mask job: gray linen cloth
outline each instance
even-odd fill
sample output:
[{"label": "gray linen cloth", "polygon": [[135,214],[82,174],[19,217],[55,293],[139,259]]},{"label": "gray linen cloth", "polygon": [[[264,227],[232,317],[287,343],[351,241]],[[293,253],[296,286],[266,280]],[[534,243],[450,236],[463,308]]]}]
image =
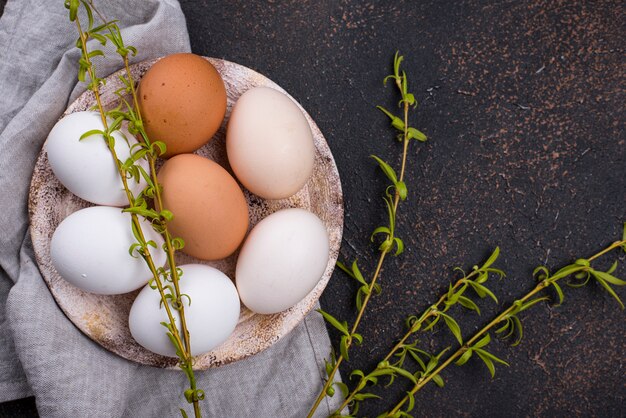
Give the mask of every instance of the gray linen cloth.
[{"label": "gray linen cloth", "polygon": [[[192,411],[181,396],[187,382],[183,373],[142,366],[125,360],[100,347],[79,331],[59,310],[41,277],[35,261],[28,231],[27,200],[30,180],[35,160],[48,133],[66,107],[84,88],[76,79],[79,52],[74,46],[76,34],[61,1],[16,0],[7,2],[0,24],[0,402],[35,395],[39,413],[46,417],[155,417],[178,416],[180,406]],[[322,385],[323,358],[329,354],[330,342],[320,315],[312,314],[291,333],[269,349],[246,360],[212,370],[197,373],[199,387],[204,389],[207,396],[202,405],[205,417],[303,417]],[[138,61],[190,49],[184,16],[175,0],[122,0],[115,2],[100,2],[107,16],[119,19],[126,42],[139,48]],[[121,65],[117,59],[99,60],[99,75],[109,74]],[[337,395],[319,408],[320,416],[327,414],[340,400]]]}]

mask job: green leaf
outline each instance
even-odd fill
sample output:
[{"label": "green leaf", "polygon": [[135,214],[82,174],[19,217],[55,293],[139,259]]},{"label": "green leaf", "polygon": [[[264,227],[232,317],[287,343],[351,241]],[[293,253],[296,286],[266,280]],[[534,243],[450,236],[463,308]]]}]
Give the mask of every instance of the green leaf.
[{"label": "green leaf", "polygon": [[378,157],[374,155],[370,155],[371,158],[375,159],[384,173],[387,177],[389,179],[394,183],[394,185],[398,182],[396,173],[394,169],[387,163]]},{"label": "green leaf", "polygon": [[340,270],[341,270],[350,276],[351,278],[356,279],[355,275],[352,272],[346,265],[339,261],[337,261],[336,264],[336,266],[340,268]]},{"label": "green leaf", "polygon": [[[516,346],[520,344],[523,338],[523,327],[521,322],[519,318],[515,315],[513,315],[512,317],[511,315],[511,320],[514,325],[514,328],[517,328],[518,336],[518,337],[514,343],[512,343],[512,346]],[[504,337],[507,338],[511,335],[513,334],[509,333]],[[510,331],[513,332],[513,330]]]},{"label": "green leaf", "polygon": [[536,304],[540,302],[550,300],[550,298],[548,297],[541,297],[528,301],[522,304],[520,308],[517,312],[521,312],[530,308]]},{"label": "green leaf", "polygon": [[549,279],[554,281],[570,275],[574,273],[583,269],[584,267],[580,265],[576,264],[572,264],[564,267],[557,271],[551,278]]},{"label": "green leaf", "polygon": [[165,154],[166,152],[166,145],[164,142],[160,141],[156,141],[151,144],[151,148],[152,152],[156,154],[156,156],[161,156]]},{"label": "green leaf", "polygon": [[367,285],[363,285],[358,289],[356,297],[356,309],[360,311],[362,307],[363,301],[364,296],[368,294],[369,290],[368,286]]},{"label": "green leaf", "polygon": [[379,226],[381,227],[377,227],[373,232],[370,238],[370,239],[373,243],[375,235],[383,233],[384,234],[391,235],[391,232],[389,228],[385,226]]},{"label": "green leaf", "polygon": [[406,412],[410,412],[414,409],[415,403],[414,394],[410,392],[407,392],[408,404],[406,408]]},{"label": "green leaf", "polygon": [[193,402],[193,400],[194,390],[192,389],[188,389],[184,391],[184,395],[189,404]]},{"label": "green leaf", "polygon": [[[365,378],[365,377],[364,373],[360,370],[356,369],[358,370],[353,370],[350,375],[350,379],[351,381],[353,376],[357,376],[361,379],[360,380]],[[330,374],[328,371],[327,374]]]},{"label": "green leaf", "polygon": [[379,396],[371,393],[359,393],[355,395],[354,395],[353,399],[357,401],[361,401],[369,399],[383,399]]},{"label": "green leaf", "polygon": [[616,269],[618,265],[618,260],[615,260],[615,261],[607,271],[606,273],[608,274],[612,274]]},{"label": "green leaf", "polygon": [[392,370],[396,373],[403,377],[404,377],[409,380],[414,384],[417,384],[417,380],[413,374],[406,370],[398,367],[392,366],[391,365],[387,367]]},{"label": "green leaf", "polygon": [[349,348],[348,343],[348,337],[349,336],[345,335],[341,337],[340,344],[340,353],[343,358],[347,361],[349,360],[348,349]]},{"label": "green leaf", "polygon": [[80,5],[79,0],[69,0],[69,5],[70,21],[74,22],[76,20],[78,11],[79,3]]},{"label": "green leaf", "polygon": [[330,314],[326,312],[321,309],[317,309],[317,313],[318,311],[324,318],[324,319],[343,334],[346,336],[349,336],[349,332],[346,323],[341,323],[334,317]]},{"label": "green leaf", "polygon": [[396,251],[393,256],[397,256],[404,252],[404,246],[403,242],[400,238],[396,237],[394,237],[394,240],[393,240],[396,245]]},{"label": "green leaf", "polygon": [[432,376],[433,383],[434,381],[440,388],[444,387],[444,381],[439,374]]},{"label": "green leaf", "polygon": [[489,268],[484,270],[488,271],[486,272],[497,274],[499,277],[501,279],[505,277],[506,277],[506,273],[502,270],[494,268]]},{"label": "green leaf", "polygon": [[[415,139],[421,142],[423,142],[427,141],[427,136],[423,133],[415,128],[411,127],[410,126],[407,130],[407,135],[408,139]],[[415,101],[412,102],[415,103]]]},{"label": "green leaf", "polygon": [[93,27],[94,21],[93,14],[91,8],[88,3],[84,0],[82,2],[86,11],[88,18],[88,27],[87,34]]},{"label": "green leaf", "polygon": [[402,62],[404,58],[403,56],[399,54],[399,50],[398,52],[397,50],[394,56],[394,75],[397,77],[399,77],[399,70],[401,63]]},{"label": "green leaf", "polygon": [[406,200],[408,193],[408,191],[406,185],[404,181],[399,181],[395,183],[395,187],[399,195],[401,200],[404,201]]},{"label": "green leaf", "polygon": [[598,278],[598,277],[605,281],[606,282],[613,284],[613,285],[622,286],[626,285],[626,281],[621,280],[615,277],[608,273],[600,271],[592,270],[591,269],[591,274]]},{"label": "green leaf", "polygon": [[169,222],[169,221],[173,220],[174,216],[172,212],[168,210],[164,209],[159,213],[160,217],[164,219]]},{"label": "green leaf", "polygon": [[422,350],[412,351],[414,350],[409,350],[409,354],[420,366],[422,370],[426,370],[426,366],[423,360],[420,358],[419,353]]},{"label": "green leaf", "polygon": [[84,133],[80,136],[79,141],[81,141],[86,138],[93,135],[104,135],[104,133],[102,130],[94,129],[92,130],[90,130]]},{"label": "green leaf", "polygon": [[480,310],[478,306],[469,298],[464,296],[458,296],[458,301],[461,305],[467,309],[476,311],[480,316]]},{"label": "green leaf", "polygon": [[88,57],[91,58],[98,56],[104,56],[104,53],[100,50],[91,50],[93,51],[89,52]]},{"label": "green leaf", "polygon": [[[549,270],[544,266],[539,266],[533,270],[532,274],[533,278],[536,275],[538,280],[543,280],[548,278],[549,276]],[[538,273],[542,273],[538,276],[537,275]]]},{"label": "green leaf", "polygon": [[504,322],[504,325],[496,330],[496,334],[499,334],[506,331],[511,325],[511,321],[510,318],[507,318],[500,322]]},{"label": "green leaf", "polygon": [[423,330],[423,331],[427,331],[433,328],[437,323],[440,319],[442,317],[438,315],[432,320],[431,320]]},{"label": "green leaf", "polygon": [[581,272],[575,276],[575,278],[580,279],[584,278],[586,279],[582,282],[578,283],[567,282],[566,284],[570,287],[575,288],[579,288],[587,285],[592,275],[588,272]]},{"label": "green leaf", "polygon": [[578,259],[573,263],[579,266],[588,267],[590,266],[590,264],[589,260],[580,258],[582,259]]},{"label": "green leaf", "polygon": [[436,367],[439,362],[440,358],[448,351],[449,351],[450,347],[446,347],[446,348],[442,350],[439,354],[435,356],[431,356],[431,357],[428,363],[424,372],[426,374],[432,371]]},{"label": "green leaf", "polygon": [[188,418],[188,416],[184,409],[180,408],[181,416],[184,418]]},{"label": "green leaf", "polygon": [[471,357],[474,349],[470,348],[468,349],[467,349],[455,363],[456,365],[461,366],[465,364]]},{"label": "green leaf", "polygon": [[479,297],[484,298],[485,296],[489,296],[491,298],[497,303],[498,303],[498,301],[495,295],[486,287],[474,281],[468,279],[467,283],[469,283],[471,287],[472,287]]},{"label": "green leaf", "polygon": [[603,286],[612,297],[617,301],[623,311],[624,307],[625,308],[623,303],[619,297],[611,287],[609,284],[608,284],[602,279],[594,275],[594,276],[599,284]]},{"label": "green leaf", "polygon": [[345,383],[336,381],[336,382],[333,383],[339,388],[344,398],[346,398],[349,394],[350,392],[347,385]]},{"label": "green leaf", "polygon": [[106,45],[107,39],[103,35],[96,33],[92,32],[91,31],[90,36],[99,41],[102,46]]},{"label": "green leaf", "polygon": [[461,346],[462,344],[463,346],[463,341],[460,328],[457,322],[450,316],[441,312],[439,313],[443,318],[446,324]]},{"label": "green leaf", "polygon": [[557,294],[559,300],[557,304],[554,306],[558,306],[562,304],[564,300],[564,296],[563,292],[561,288],[556,282],[552,282],[552,286],[553,286]]},{"label": "green leaf", "polygon": [[138,248],[142,248],[141,244],[137,243],[133,243],[129,248],[129,253],[133,258],[137,258],[140,256],[134,253]]},{"label": "green leaf", "polygon": [[404,122],[398,117],[394,115],[390,112],[381,106],[377,106],[377,108],[390,118],[392,127],[400,131],[404,131]]},{"label": "green leaf", "polygon": [[499,256],[500,251],[499,248],[500,247],[496,247],[494,251],[483,265],[481,268],[481,269],[485,269],[489,267],[496,261]]},{"label": "green leaf", "polygon": [[395,212],[394,208],[393,203],[390,198],[385,198],[384,201],[385,201],[388,213],[389,221],[389,229],[391,230],[391,234],[392,236],[395,230]]},{"label": "green leaf", "polygon": [[475,350],[477,354],[483,361],[487,367],[489,371],[492,378],[493,379],[495,375],[495,367],[491,359],[488,357],[484,355],[485,351],[480,349],[476,349],[478,350]]},{"label": "green leaf", "polygon": [[507,366],[510,366],[509,363],[501,359],[489,352],[483,349],[478,349],[476,350],[477,354],[481,353],[485,356],[489,358],[493,361],[500,364]]},{"label": "green leaf", "polygon": [[480,348],[484,347],[490,343],[491,342],[491,338],[489,333],[488,332],[485,336],[475,343],[472,347],[475,348]]}]

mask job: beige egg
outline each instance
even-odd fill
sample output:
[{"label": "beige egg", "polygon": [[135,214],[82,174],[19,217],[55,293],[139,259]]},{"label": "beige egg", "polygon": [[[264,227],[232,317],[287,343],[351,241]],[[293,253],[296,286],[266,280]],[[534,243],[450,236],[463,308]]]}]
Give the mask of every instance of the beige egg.
[{"label": "beige egg", "polygon": [[283,199],[295,194],[305,185],[312,173],[314,164],[315,149],[311,131],[306,118],[294,101],[279,91],[265,87],[257,87],[247,91],[239,98],[232,111],[227,130],[227,151],[229,162],[237,178],[248,190],[265,199]]}]

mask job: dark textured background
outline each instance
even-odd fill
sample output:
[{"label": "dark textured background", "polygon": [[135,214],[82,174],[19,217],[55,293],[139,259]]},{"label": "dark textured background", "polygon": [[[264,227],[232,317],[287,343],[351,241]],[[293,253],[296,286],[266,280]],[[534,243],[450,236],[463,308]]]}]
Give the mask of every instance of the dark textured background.
[{"label": "dark textured background", "polygon": [[[421,106],[412,116],[413,123],[430,137],[428,144],[411,144],[407,177],[410,198],[400,207],[398,232],[409,249],[401,257],[388,259],[381,278],[383,293],[374,299],[363,323],[364,347],[355,349],[342,370],[345,379],[352,368],[371,368],[404,330],[404,317],[421,311],[447,287],[455,265],[467,268],[484,259],[497,244],[503,252],[498,265],[509,273],[506,279],[491,286],[501,298],[501,306],[533,288],[532,269],[541,263],[556,268],[580,256],[588,256],[620,237],[622,221],[626,220],[625,73],[625,7],[622,1],[432,1],[366,2],[360,1],[218,2],[182,0],[194,53],[232,60],[255,69],[280,84],[306,108],[327,138],[342,178],[346,215],[342,259],[358,258],[361,268],[370,274],[377,255],[368,240],[370,231],[385,221],[381,197],[386,183],[368,155],[375,153],[398,166],[401,149],[385,118],[373,108],[380,103],[392,108],[398,97],[380,81],[389,72],[393,54],[398,48],[407,57],[404,65]],[[493,381],[479,360],[444,371],[445,389],[429,385],[416,398],[416,416],[525,417],[626,416],[626,401],[624,312],[597,285],[582,289],[567,289],[564,307],[542,305],[521,315],[525,326],[525,340],[516,348],[496,340],[490,348],[512,366],[498,368]],[[354,285],[337,271],[322,298],[323,308],[343,319],[354,320]],[[485,301],[482,317],[454,311],[466,335],[493,317],[498,307]],[[34,416],[33,399],[0,405],[0,416]],[[422,346],[435,349],[451,342],[444,331],[422,335]],[[381,392],[390,402],[398,399],[408,387],[399,382]],[[365,403],[360,412],[371,417],[382,411],[383,403]]]}]

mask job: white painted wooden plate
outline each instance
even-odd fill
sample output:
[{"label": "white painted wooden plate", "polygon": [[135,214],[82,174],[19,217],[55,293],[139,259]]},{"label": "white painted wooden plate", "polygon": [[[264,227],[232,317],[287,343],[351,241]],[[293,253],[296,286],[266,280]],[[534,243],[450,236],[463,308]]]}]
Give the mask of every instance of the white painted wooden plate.
[{"label": "white painted wooden plate", "polygon": [[[75,196],[62,186],[53,174],[49,165],[45,143],[35,166],[30,188],[29,207],[32,241],[41,273],[60,308],[78,328],[98,344],[128,360],[157,367],[176,368],[176,359],[160,356],[145,349],[134,341],[129,332],[128,317],[130,308],[138,291],[122,295],[106,296],[84,292],[62,279],[50,262],[50,242],[53,232],[61,221],[72,213],[91,204]],[[197,356],[194,368],[200,370],[216,367],[249,357],[269,347],[291,331],[315,305],[330,278],[338,255],[343,230],[343,200],[339,175],[329,147],[319,129],[303,108],[298,104],[307,118],[313,133],[316,151],[314,172],[305,187],[291,198],[277,201],[266,201],[244,190],[250,211],[250,228],[268,215],[280,209],[295,207],[307,209],[320,217],[328,229],[330,240],[330,256],[325,273],[315,288],[299,303],[286,311],[272,315],[254,314],[243,306],[239,322],[234,332],[226,342],[209,353]],[[196,153],[214,160],[231,172],[225,151],[225,129],[233,106],[240,95],[252,87],[267,86],[286,93],[281,87],[262,75],[246,67],[220,59],[205,58],[217,68],[225,82],[228,99],[226,117],[220,129],[213,139]],[[177,263],[202,263],[216,267],[233,279],[237,254],[216,262],[201,261],[178,252]],[[105,108],[114,108],[119,102],[114,92],[122,86],[117,72],[106,78],[106,85],[101,92]],[[86,92],[68,107],[64,115],[89,109],[95,102],[92,92]],[[135,79],[140,79],[157,60],[134,64],[130,69]]]}]

